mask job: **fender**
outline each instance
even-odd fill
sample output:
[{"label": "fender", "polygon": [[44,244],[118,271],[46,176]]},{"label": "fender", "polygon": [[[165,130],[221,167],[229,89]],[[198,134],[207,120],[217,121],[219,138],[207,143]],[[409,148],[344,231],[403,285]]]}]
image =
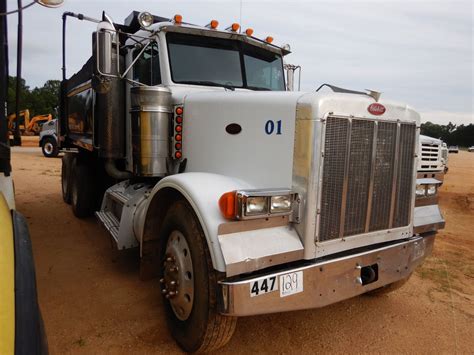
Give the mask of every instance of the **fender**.
[{"label": "fender", "polygon": [[153,201],[159,197],[162,192],[170,189],[179,192],[187,201],[193,209],[201,225],[207,241],[213,265],[215,269],[222,272],[226,272],[226,267],[218,239],[218,228],[220,224],[227,222],[221,215],[218,205],[218,201],[222,194],[229,191],[241,189],[251,189],[255,187],[243,181],[227,176],[209,173],[191,172],[193,173],[183,173],[169,176],[159,181],[152,190],[148,198],[148,202],[139,224],[144,227],[139,236],[142,241],[141,246],[144,258],[146,257],[143,244],[150,240],[150,236],[147,236],[147,232],[153,227],[148,223],[151,219],[151,214],[154,213]]}]

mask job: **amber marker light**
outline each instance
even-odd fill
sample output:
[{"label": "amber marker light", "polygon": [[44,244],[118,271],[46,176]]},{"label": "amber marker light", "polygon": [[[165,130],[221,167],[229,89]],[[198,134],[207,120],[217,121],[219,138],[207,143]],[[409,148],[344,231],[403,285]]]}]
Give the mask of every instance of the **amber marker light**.
[{"label": "amber marker light", "polygon": [[265,42],[270,43],[272,43],[274,39],[272,38],[274,37],[268,36],[265,38]]},{"label": "amber marker light", "polygon": [[219,24],[220,23],[216,20],[212,20],[210,23],[210,28],[213,29],[217,29],[217,28]]},{"label": "amber marker light", "polygon": [[247,36],[252,36],[254,32],[254,30],[250,28],[247,28],[245,32]]},{"label": "amber marker light", "polygon": [[177,107],[175,111],[177,115],[182,115],[183,113],[183,108],[181,107]]},{"label": "amber marker light", "polygon": [[234,219],[236,216],[236,191],[232,191],[230,192],[224,193],[220,198],[218,203],[219,205],[220,210],[224,218],[230,219]]},{"label": "amber marker light", "polygon": [[239,30],[240,26],[238,23],[233,23],[231,27],[231,29],[233,32],[237,32]]},{"label": "amber marker light", "polygon": [[180,14],[176,14],[173,19],[176,24],[181,24],[182,22],[182,16]]}]

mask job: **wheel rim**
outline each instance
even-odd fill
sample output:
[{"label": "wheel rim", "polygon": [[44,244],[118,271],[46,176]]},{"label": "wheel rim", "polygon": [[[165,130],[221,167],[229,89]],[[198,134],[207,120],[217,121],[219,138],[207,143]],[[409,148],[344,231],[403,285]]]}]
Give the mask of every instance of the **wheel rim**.
[{"label": "wheel rim", "polygon": [[190,315],[192,310],[194,297],[194,275],[191,255],[189,247],[185,237],[180,231],[173,231],[170,235],[167,242],[165,258],[163,265],[163,277],[160,281],[162,285],[162,293],[169,301],[172,309],[177,318],[183,321],[187,319]]},{"label": "wheel rim", "polygon": [[46,144],[45,142],[44,149],[45,153],[49,155],[53,153],[54,148],[52,143],[48,142]]}]

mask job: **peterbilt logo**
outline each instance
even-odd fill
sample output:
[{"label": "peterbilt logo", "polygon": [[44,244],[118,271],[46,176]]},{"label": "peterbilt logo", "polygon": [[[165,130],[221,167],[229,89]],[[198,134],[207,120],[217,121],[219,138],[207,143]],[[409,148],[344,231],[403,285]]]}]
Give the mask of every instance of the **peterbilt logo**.
[{"label": "peterbilt logo", "polygon": [[381,115],[385,113],[386,109],[382,104],[376,103],[374,103],[368,106],[368,112],[374,115]]}]

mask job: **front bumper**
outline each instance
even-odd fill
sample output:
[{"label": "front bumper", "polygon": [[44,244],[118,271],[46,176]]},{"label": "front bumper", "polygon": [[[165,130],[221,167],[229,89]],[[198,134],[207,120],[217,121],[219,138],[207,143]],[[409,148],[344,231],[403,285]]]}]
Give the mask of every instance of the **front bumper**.
[{"label": "front bumper", "polygon": [[[221,281],[221,314],[236,316],[245,316],[323,307],[361,294],[408,277],[414,270],[432,251],[435,235],[423,236],[418,236],[397,243],[347,256],[317,262],[304,266],[290,268],[285,270],[236,281]],[[287,278],[289,273],[294,276],[297,272],[302,282],[297,289],[297,293],[289,295],[285,294],[280,285],[282,278]],[[271,292],[263,293],[259,295],[252,294],[252,287],[263,279],[271,279],[276,280],[276,288]],[[377,278],[374,282],[363,285],[361,279],[361,270],[368,266],[374,266],[377,271]]]}]

